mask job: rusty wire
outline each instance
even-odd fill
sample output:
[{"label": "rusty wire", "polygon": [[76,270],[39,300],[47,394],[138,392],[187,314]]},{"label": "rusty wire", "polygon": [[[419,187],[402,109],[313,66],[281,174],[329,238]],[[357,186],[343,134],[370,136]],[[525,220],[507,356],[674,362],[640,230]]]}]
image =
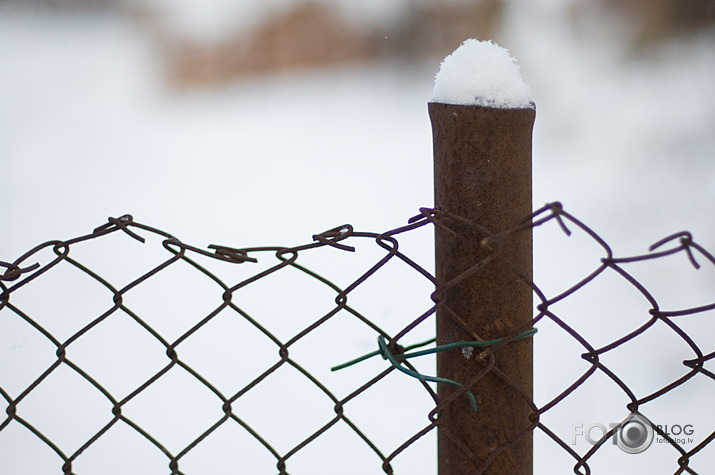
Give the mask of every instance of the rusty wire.
[{"label": "rusty wire", "polygon": [[[483,229],[482,247],[491,253],[464,273],[470,276],[489,263],[509,266],[517,277],[528,282],[539,302],[531,326],[536,329],[542,320],[552,321],[586,350],[582,356],[591,366],[582,376],[551,400],[539,406],[498,368],[499,349],[525,336],[531,337],[535,329],[523,328],[486,348],[477,348],[482,366],[471,381],[460,381],[460,389],[441,401],[432,385],[419,378],[423,389],[434,402],[434,407],[427,415],[429,423],[396,447],[378,447],[350,418],[345,406],[396,369],[386,364],[385,369],[341,399],[289,355],[289,347],[344,310],[372,329],[384,343],[383,350],[394,356],[393,365],[399,364],[416,374],[414,366],[402,355],[412,347],[400,345],[400,340],[435,314],[440,304],[440,293],[461,281],[463,276],[440,284],[431,273],[399,250],[399,235],[432,224],[454,235],[449,223],[465,220],[440,209],[424,208],[405,225],[383,233],[359,232],[347,224],[312,236],[314,241],[301,246],[241,248],[209,245],[210,251],[186,244],[166,232],[134,221],[131,215],[112,218],[89,234],[65,241],[50,241],[33,248],[12,262],[0,262],[5,271],[0,277],[0,319],[20,318],[31,325],[55,346],[57,359],[25,389],[14,395],[5,390],[0,379],[0,394],[6,403],[6,418],[0,421],[0,432],[14,422],[26,428],[61,458],[63,474],[73,475],[73,463],[115,424],[124,423],[166,455],[171,475],[183,474],[179,461],[222,425],[231,421],[243,428],[274,457],[279,474],[288,474],[289,459],[340,422],[345,423],[382,461],[381,468],[384,473],[393,474],[392,461],[414,442],[439,426],[440,409],[467,395],[487,373],[494,372],[520,395],[531,409],[529,421],[521,421],[524,428],[519,437],[500,447],[485,460],[479,460],[473,449],[455,441],[474,462],[475,473],[484,473],[493,457],[520,438],[539,430],[574,458],[574,473],[591,474],[589,459],[615,435],[615,427],[584,454],[580,454],[541,421],[542,416],[568,397],[597,372],[605,374],[629,399],[626,409],[635,413],[654,400],[662,397],[695,377],[706,377],[715,381],[715,374],[704,366],[715,354],[703,351],[677,323],[677,318],[715,310],[715,303],[682,309],[661,309],[655,297],[624,268],[626,264],[684,253],[696,269],[706,260],[715,266],[715,257],[694,241],[690,233],[681,232],[656,242],[647,254],[627,257],[615,257],[609,245],[590,228],[564,210],[560,203],[551,203],[537,211],[517,228],[495,235]],[[277,345],[280,359],[234,394],[224,395],[210,382],[178,357],[175,347],[225,309],[230,309],[253,325]],[[66,357],[68,347],[80,338],[91,338],[90,330],[119,311],[131,317],[164,345],[169,362],[163,368],[119,401],[98,381]],[[231,408],[234,403],[284,365],[291,365],[332,401],[335,417],[285,453],[279,453],[267,439]],[[123,406],[135,398],[175,366],[181,367],[217,396],[224,416],[177,453],[169,451],[162,442],[122,413]],[[23,416],[22,401],[61,365],[71,368],[112,403],[111,420],[72,453],[67,453]],[[600,246],[604,254],[596,270],[558,295],[548,296],[498,252],[502,243],[518,233],[538,227],[553,221],[569,236],[574,226]],[[178,261],[184,261],[223,288],[222,304],[208,315],[197,317],[197,324],[171,344],[123,303],[125,293],[169,268]],[[111,291],[113,305],[64,341],[60,341],[22,309],[12,303],[12,294],[55,267],[61,262],[67,262]],[[235,291],[290,266],[335,291],[335,306],[284,343],[232,299]],[[594,346],[552,310],[552,306],[585,287],[605,271],[613,271],[642,295],[650,305],[648,317],[637,329],[600,348]],[[348,304],[348,295],[393,259],[400,260],[431,283],[435,289],[431,296],[434,305],[393,335],[388,335],[374,319],[370,319]],[[685,375],[650,394],[639,397],[602,360],[603,355],[638,337],[660,320],[692,350],[693,357],[682,362],[689,370]],[[119,231],[138,241],[145,242],[143,235],[151,234],[162,238],[163,251],[171,254],[168,259],[120,289],[115,288],[94,271],[70,256],[71,248]],[[355,251],[353,244],[358,239],[372,240],[385,254],[344,289],[299,263],[299,255],[320,248],[332,248],[336,251]],[[231,264],[252,265],[259,253],[271,253],[278,259],[277,264],[232,285],[227,284],[191,257],[194,253]],[[689,463],[715,438],[715,430],[690,450],[686,450],[655,424],[652,429],[679,453],[676,473],[696,473]],[[55,258],[41,266],[34,257],[46,248],[52,250]],[[471,334],[478,335],[479,329],[471,329]]]}]

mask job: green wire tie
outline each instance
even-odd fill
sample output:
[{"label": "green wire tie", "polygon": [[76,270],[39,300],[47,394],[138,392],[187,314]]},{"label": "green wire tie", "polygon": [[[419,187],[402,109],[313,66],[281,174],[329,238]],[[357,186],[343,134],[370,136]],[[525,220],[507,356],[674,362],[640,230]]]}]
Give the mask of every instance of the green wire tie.
[{"label": "green wire tie", "polygon": [[[422,347],[435,342],[436,338],[412,345],[404,348],[405,353],[395,355],[389,351],[385,337],[381,335],[377,337],[379,349],[342,364],[332,367],[330,371],[337,371],[353,365],[375,356],[380,355],[385,359],[389,361],[394,368],[410,376],[420,380],[451,385],[458,387],[465,387],[461,383],[446,378],[429,376],[417,372],[404,367],[400,364],[400,360],[464,347],[481,348],[492,346],[506,339],[505,337],[498,338],[490,340],[476,341],[466,341],[447,344],[424,350],[407,353],[411,349]],[[535,327],[518,335],[511,340],[514,341],[530,337],[538,331]],[[476,399],[470,390],[466,389],[466,395],[469,400],[472,411],[477,412],[477,407]]]}]

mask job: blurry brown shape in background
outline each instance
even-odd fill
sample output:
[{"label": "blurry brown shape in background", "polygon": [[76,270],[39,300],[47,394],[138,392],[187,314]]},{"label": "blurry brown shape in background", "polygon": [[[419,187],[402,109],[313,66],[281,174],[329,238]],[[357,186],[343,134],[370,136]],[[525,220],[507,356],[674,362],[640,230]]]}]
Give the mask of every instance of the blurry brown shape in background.
[{"label": "blurry brown shape in background", "polygon": [[180,86],[195,85],[207,85],[246,75],[275,72],[307,67],[362,61],[375,56],[378,47],[371,38],[341,18],[339,14],[322,4],[311,2],[300,2],[289,9],[274,16],[249,35],[235,34],[214,42],[201,42],[193,40],[179,39],[172,43],[165,45],[167,65],[167,78],[172,84]]},{"label": "blurry brown shape in background", "polygon": [[625,17],[632,29],[634,46],[640,48],[659,41],[700,31],[715,25],[715,0],[604,0],[605,4],[613,14]]},{"label": "blurry brown shape in background", "polygon": [[[52,9],[113,10],[134,18],[141,29],[159,49],[158,59],[168,84],[175,87],[212,86],[246,76],[275,73],[298,69],[336,66],[351,63],[365,63],[383,59],[410,62],[440,59],[450,53],[466,38],[491,39],[499,42],[500,28],[506,9],[504,0],[414,0],[403,3],[398,16],[389,22],[349,18],[347,12],[335,3],[316,0],[296,0],[268,15],[252,27],[235,27],[224,32],[218,31],[214,38],[200,37],[178,31],[167,24],[164,17],[167,13],[146,0],[23,0],[20,4]],[[715,0],[601,0],[575,3],[567,9],[566,21],[587,33],[595,28],[600,31],[611,31],[613,23],[625,25],[625,35],[616,41],[622,42],[625,49],[640,53],[661,42],[703,31],[715,25]]]},{"label": "blurry brown shape in background", "polygon": [[163,45],[167,81],[178,87],[210,85],[249,75],[271,73],[313,67],[327,67],[350,63],[368,62],[383,58],[412,60],[427,57],[442,57],[454,50],[465,38],[476,37],[486,39],[492,37],[502,13],[502,0],[487,0],[474,2],[442,0],[416,3],[406,10],[397,24],[387,30],[383,27],[352,21],[341,11],[319,2],[299,2],[287,9],[274,15],[249,33],[236,33],[214,41],[199,41],[185,38],[159,39]]}]

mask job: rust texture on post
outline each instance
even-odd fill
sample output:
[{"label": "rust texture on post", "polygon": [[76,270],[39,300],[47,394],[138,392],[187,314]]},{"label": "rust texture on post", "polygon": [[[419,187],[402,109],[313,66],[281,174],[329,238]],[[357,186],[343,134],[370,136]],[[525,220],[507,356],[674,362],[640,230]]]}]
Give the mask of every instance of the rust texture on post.
[{"label": "rust texture on post", "polygon": [[[436,206],[477,224],[495,234],[516,228],[532,212],[531,159],[532,132],[535,116],[535,109],[506,109],[430,103],[429,112],[433,131],[435,198]],[[491,352],[475,350],[473,356],[455,349],[437,354],[437,375],[465,384],[479,377],[491,359],[498,370],[522,389],[522,395],[491,370],[469,388],[477,399],[478,411],[472,412],[467,397],[459,397],[444,405],[438,413],[439,475],[504,474],[519,475],[532,473],[532,434],[522,435],[528,426],[531,410],[523,395],[533,396],[533,346],[531,337],[505,344]],[[532,318],[532,290],[503,260],[494,259],[477,272],[442,293],[437,310],[437,344],[504,337],[528,326]],[[455,236],[436,226],[436,273],[438,284],[444,284],[469,269],[490,254],[479,243],[486,236],[475,227],[454,220],[448,224]],[[498,251],[530,279],[532,275],[532,233],[528,230],[505,239]],[[441,401],[447,400],[458,388],[439,383],[438,392]],[[467,325],[456,323],[455,314]]]}]

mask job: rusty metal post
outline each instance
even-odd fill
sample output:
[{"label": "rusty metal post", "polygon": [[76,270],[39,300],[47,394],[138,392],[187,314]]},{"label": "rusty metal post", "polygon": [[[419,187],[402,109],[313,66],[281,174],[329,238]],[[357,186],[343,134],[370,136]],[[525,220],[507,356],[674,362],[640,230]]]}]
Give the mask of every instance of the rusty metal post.
[{"label": "rusty metal post", "polygon": [[[532,132],[535,116],[534,108],[510,109],[428,103],[433,133],[435,196],[436,206],[474,222],[496,234],[516,227],[532,212],[531,155]],[[455,440],[459,441],[484,462],[494,451],[508,444],[529,426],[530,407],[521,395],[491,371],[470,388],[477,401],[478,410],[473,412],[466,397],[457,398],[442,408],[438,415],[438,475],[472,475],[476,473],[510,475],[532,474],[532,432],[495,456],[486,468],[475,462]],[[441,302],[453,310],[474,333],[470,334],[443,308],[437,310],[437,345],[474,340],[474,334],[484,340],[504,337],[528,325],[532,318],[532,289],[499,259],[492,261],[479,271],[443,293]],[[479,243],[485,237],[473,227],[450,221],[449,227],[457,233],[455,237],[436,226],[436,275],[439,284],[450,281],[489,254]],[[512,342],[495,351],[495,367],[516,383],[530,399],[533,392],[533,347],[531,337]],[[463,383],[470,381],[485,367],[485,359],[454,350],[437,353],[437,375]],[[531,230],[515,235],[504,242],[499,252],[516,265],[530,280],[532,273],[532,238]],[[438,384],[438,394],[442,402],[458,389],[451,386]]]}]

